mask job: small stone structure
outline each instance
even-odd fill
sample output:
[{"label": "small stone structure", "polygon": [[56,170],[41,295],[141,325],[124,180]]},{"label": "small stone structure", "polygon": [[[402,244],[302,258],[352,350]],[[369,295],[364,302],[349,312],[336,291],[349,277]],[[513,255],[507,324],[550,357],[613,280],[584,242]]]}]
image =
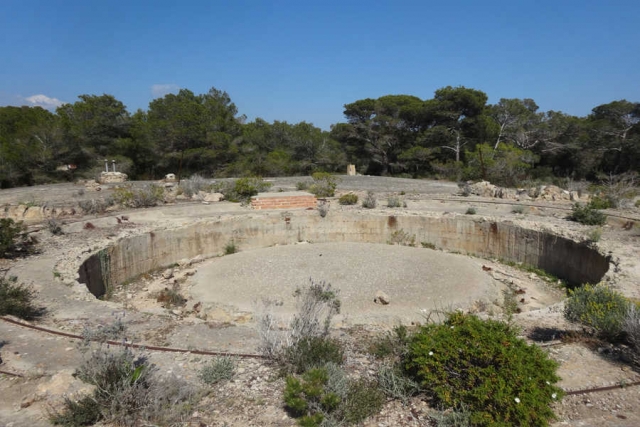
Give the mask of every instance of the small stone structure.
[{"label": "small stone structure", "polygon": [[347,175],[350,176],[355,176],[356,174],[356,169],[355,165],[351,164],[350,163],[347,167]]},{"label": "small stone structure", "polygon": [[120,183],[124,182],[128,180],[128,175],[120,172],[102,172],[98,181],[102,184],[113,183]]},{"label": "small stone structure", "polygon": [[177,180],[175,174],[171,173],[167,174],[166,174],[164,178],[164,182],[174,182]]},{"label": "small stone structure", "polygon": [[279,192],[277,193],[260,193],[256,196],[251,198],[251,207],[258,210],[267,209],[284,209],[307,208],[317,208],[317,199],[313,194],[305,192]]}]

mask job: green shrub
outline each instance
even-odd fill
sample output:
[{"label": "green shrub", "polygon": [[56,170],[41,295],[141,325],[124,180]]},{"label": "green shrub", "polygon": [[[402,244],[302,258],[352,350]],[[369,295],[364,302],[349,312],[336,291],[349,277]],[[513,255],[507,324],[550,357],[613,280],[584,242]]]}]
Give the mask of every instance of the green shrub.
[{"label": "green shrub", "polygon": [[424,241],[420,243],[423,248],[435,250],[436,249],[436,245],[433,243]]},{"label": "green shrub", "polygon": [[173,289],[165,288],[158,293],[156,298],[158,302],[162,303],[162,306],[166,308],[180,307],[185,305],[187,300],[179,291],[175,286]]},{"label": "green shrub", "polygon": [[332,197],[335,195],[335,191],[338,182],[338,178],[333,175],[329,173],[323,172],[316,172],[312,174],[313,183],[309,188],[309,192],[310,192],[318,197]]},{"label": "green shrub", "polygon": [[412,247],[416,245],[415,241],[417,237],[406,232],[402,229],[393,232],[390,238],[387,242],[388,244],[393,245],[412,246]]},{"label": "green shrub", "polygon": [[211,188],[211,184],[203,177],[198,174],[194,174],[188,179],[182,180],[179,185],[179,188],[185,196],[190,197],[197,194],[201,191],[207,191]]},{"label": "green shrub", "polygon": [[301,378],[291,376],[287,376],[284,394],[285,404],[291,415],[297,418],[299,426],[342,425],[350,425],[362,422],[368,417],[378,412],[384,402],[384,395],[378,388],[375,382],[364,379],[349,380],[343,371],[330,364],[324,367],[311,369],[303,374]]},{"label": "green shrub", "polygon": [[342,205],[353,205],[357,204],[358,200],[358,196],[357,195],[352,193],[347,193],[349,194],[345,194],[339,198],[339,204]]},{"label": "green shrub", "polygon": [[301,373],[313,368],[322,366],[329,362],[339,365],[343,364],[344,354],[343,346],[339,340],[326,337],[311,336],[302,338],[296,344],[286,349],[286,362],[291,368],[290,370],[297,373]]},{"label": "green shrub", "polygon": [[597,227],[590,230],[587,235],[587,240],[592,243],[596,243],[596,242],[600,241],[602,234],[602,229],[603,228]]},{"label": "green shrub", "polygon": [[225,255],[229,255],[237,253],[239,249],[234,240],[231,240],[225,245],[224,252]]},{"label": "green shrub", "polygon": [[606,198],[602,198],[598,196],[593,196],[593,198],[589,201],[588,206],[592,209],[608,209],[612,207],[613,207],[611,201]]},{"label": "green shrub", "polygon": [[408,331],[405,325],[400,325],[395,327],[392,331],[388,332],[374,340],[370,345],[368,352],[378,359],[382,359],[391,356],[400,356],[405,350],[408,339]]},{"label": "green shrub", "polygon": [[86,214],[101,214],[106,212],[107,208],[115,203],[114,197],[110,197],[105,200],[101,199],[96,199],[84,200],[78,201],[78,207]]},{"label": "green shrub", "polygon": [[573,322],[577,322],[593,328],[600,337],[609,340],[614,341],[620,338],[623,328],[624,319],[628,312],[631,303],[622,295],[606,286],[600,285],[592,286],[587,284],[583,286],[569,291],[569,297],[565,304],[564,314],[566,319]]},{"label": "green shrub", "polygon": [[366,196],[365,197],[362,202],[362,206],[363,208],[372,209],[376,207],[377,205],[377,201],[373,192],[372,191],[368,191]]},{"label": "green shrub", "polygon": [[222,183],[215,187],[215,189],[223,194],[225,199],[232,202],[248,203],[253,195],[254,196],[261,192],[266,192],[272,185],[271,183],[263,181],[261,177],[244,177],[231,182]]},{"label": "green shrub", "polygon": [[22,284],[17,284],[17,277],[11,277],[9,278],[0,278],[0,315],[12,315],[26,320],[30,320],[43,315],[43,310],[34,306],[33,301],[35,293],[32,289]]},{"label": "green shrub", "polygon": [[92,396],[85,396],[77,402],[68,398],[65,398],[63,408],[61,412],[54,412],[50,417],[51,424],[67,427],[89,426],[95,424],[103,418],[99,405]]},{"label": "green shrub", "polygon": [[603,213],[593,208],[589,205],[583,206],[577,203],[572,207],[572,212],[568,218],[573,221],[578,222],[585,225],[602,225],[606,224],[607,216]]},{"label": "green shrub", "polygon": [[466,210],[465,214],[468,215],[475,215],[477,212],[476,208],[472,207],[470,207]]},{"label": "green shrub", "polygon": [[472,427],[471,418],[472,413],[471,413],[466,405],[462,405],[461,407],[453,410],[441,411],[436,411],[430,414],[429,418],[434,422],[436,427]]},{"label": "green shrub", "polygon": [[22,221],[16,223],[13,219],[7,218],[0,218],[0,258],[12,258],[16,256],[29,254],[34,251],[33,240],[26,235],[27,228]]},{"label": "green shrub", "polygon": [[545,426],[555,417],[549,404],[562,396],[562,390],[554,385],[560,379],[555,372],[558,366],[541,348],[527,345],[525,341],[517,337],[517,331],[507,323],[491,320],[484,321],[472,315],[454,312],[441,324],[431,324],[423,327],[411,338],[403,364],[405,369],[433,399],[435,404],[447,408],[458,408],[466,404],[472,413],[471,420],[474,425],[483,426],[512,425]]},{"label": "green shrub", "polygon": [[636,208],[640,208],[640,200],[637,200],[634,205]]},{"label": "green shrub", "polygon": [[420,389],[420,387],[418,383],[404,374],[399,366],[390,366],[385,364],[380,367],[377,374],[378,376],[378,384],[381,391],[389,397],[405,402],[412,396],[418,393]]},{"label": "green shrub", "polygon": [[202,368],[199,373],[199,378],[205,383],[211,385],[224,380],[230,380],[235,376],[236,363],[233,358],[227,356],[223,356],[214,359],[212,362]]}]

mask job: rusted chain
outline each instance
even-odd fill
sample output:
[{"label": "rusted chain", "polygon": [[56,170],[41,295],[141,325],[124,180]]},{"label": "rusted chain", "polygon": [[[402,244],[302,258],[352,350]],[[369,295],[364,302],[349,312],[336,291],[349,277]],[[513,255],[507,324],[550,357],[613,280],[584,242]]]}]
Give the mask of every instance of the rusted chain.
[{"label": "rusted chain", "polygon": [[[105,343],[116,346],[123,346],[131,348],[142,349],[154,351],[178,353],[188,353],[201,355],[222,356],[230,356],[242,358],[247,358],[264,359],[265,356],[257,354],[227,352],[193,349],[193,350],[177,348],[139,344],[137,344],[121,341],[107,340]],[[85,339],[83,336],[54,330],[17,321],[6,317],[0,316],[0,319],[12,324],[30,329],[68,338],[81,340]]]}]

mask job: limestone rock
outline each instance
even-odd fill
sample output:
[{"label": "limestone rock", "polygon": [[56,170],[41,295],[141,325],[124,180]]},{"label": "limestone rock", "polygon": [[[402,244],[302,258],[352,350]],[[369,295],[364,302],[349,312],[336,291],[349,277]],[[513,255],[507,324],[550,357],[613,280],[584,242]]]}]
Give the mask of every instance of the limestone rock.
[{"label": "limestone rock", "polygon": [[172,269],[167,269],[162,273],[162,277],[167,280],[172,278],[174,274],[174,270]]},{"label": "limestone rock", "polygon": [[483,197],[495,197],[498,190],[498,187],[494,185],[487,181],[480,181],[470,185],[469,188],[471,194]]},{"label": "limestone rock", "polygon": [[164,180],[166,182],[174,182],[176,181],[176,177],[175,174],[171,173],[165,175]]},{"label": "limestone rock", "polygon": [[128,179],[128,175],[121,172],[102,172],[100,176],[99,180],[101,184],[112,183],[117,183],[126,182]]},{"label": "limestone rock", "polygon": [[387,305],[390,303],[390,299],[388,295],[382,291],[377,291],[375,295],[374,302],[378,304]]},{"label": "limestone rock", "polygon": [[217,202],[222,201],[224,197],[222,193],[206,193],[203,198],[202,200],[206,202]]}]

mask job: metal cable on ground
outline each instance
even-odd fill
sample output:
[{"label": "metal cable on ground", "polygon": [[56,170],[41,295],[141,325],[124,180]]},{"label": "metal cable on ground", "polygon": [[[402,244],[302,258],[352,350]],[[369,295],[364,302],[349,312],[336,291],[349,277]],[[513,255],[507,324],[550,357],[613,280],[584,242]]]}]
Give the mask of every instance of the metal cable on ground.
[{"label": "metal cable on ground", "polygon": [[[132,348],[143,349],[162,352],[187,353],[202,355],[221,356],[230,356],[242,358],[247,358],[264,359],[265,356],[257,354],[238,353],[217,351],[201,350],[196,349],[192,350],[159,346],[137,344],[120,341],[109,340],[105,343],[116,346],[124,346]],[[0,319],[12,324],[19,326],[55,335],[74,339],[83,340],[84,336],[54,330],[33,325],[17,321],[6,317],[0,316]]]},{"label": "metal cable on ground", "polygon": [[[167,347],[142,345],[110,340],[106,342],[111,345],[124,346],[149,350],[154,351],[180,353],[188,353],[201,355],[222,356],[230,356],[242,358],[267,359],[264,355],[201,350],[191,350]],[[569,396],[574,395],[582,395],[597,392],[601,392],[627,388],[640,385],[640,381],[633,381],[633,382],[593,388],[574,390],[565,390],[565,395]],[[47,333],[74,339],[84,339],[82,336],[49,329],[17,321],[0,315],[0,319],[12,324],[23,327]],[[8,372],[0,371],[0,373],[18,377],[22,377],[22,375]]]}]

